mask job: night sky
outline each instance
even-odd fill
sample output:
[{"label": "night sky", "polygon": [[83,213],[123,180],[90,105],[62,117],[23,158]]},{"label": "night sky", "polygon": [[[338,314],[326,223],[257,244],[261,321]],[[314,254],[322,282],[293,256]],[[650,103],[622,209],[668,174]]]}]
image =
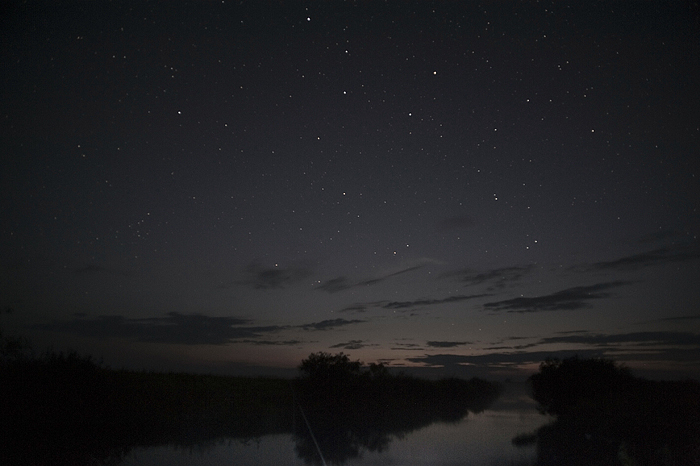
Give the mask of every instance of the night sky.
[{"label": "night sky", "polygon": [[109,367],[237,374],[287,374],[313,351],[344,352],[354,359],[407,368],[425,366],[423,373],[516,378],[548,357],[609,357],[651,377],[697,377],[700,372],[700,34],[696,2],[616,2],[336,1],[44,2],[28,0],[4,8],[0,22],[0,327],[5,335],[25,335],[35,348],[74,349],[103,359]]}]

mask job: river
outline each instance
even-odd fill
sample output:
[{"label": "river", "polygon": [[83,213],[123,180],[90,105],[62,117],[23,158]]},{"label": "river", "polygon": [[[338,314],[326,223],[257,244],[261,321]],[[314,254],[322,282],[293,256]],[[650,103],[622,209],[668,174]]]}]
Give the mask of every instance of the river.
[{"label": "river", "polygon": [[313,442],[301,447],[297,433],[269,435],[246,439],[221,439],[215,442],[185,448],[166,445],[137,448],[130,451],[120,464],[130,466],[201,465],[215,465],[322,464],[341,464],[350,466],[391,465],[448,465],[521,466],[534,464],[536,457],[535,445],[516,447],[511,441],[517,435],[532,432],[552,419],[538,413],[534,403],[527,395],[526,384],[510,383],[504,385],[504,391],[500,398],[488,409],[478,413],[470,413],[460,421],[452,423],[437,422],[409,433],[382,438],[374,442],[370,439],[363,444],[344,445],[341,453],[335,452],[322,452],[324,460],[317,453],[318,449]]}]

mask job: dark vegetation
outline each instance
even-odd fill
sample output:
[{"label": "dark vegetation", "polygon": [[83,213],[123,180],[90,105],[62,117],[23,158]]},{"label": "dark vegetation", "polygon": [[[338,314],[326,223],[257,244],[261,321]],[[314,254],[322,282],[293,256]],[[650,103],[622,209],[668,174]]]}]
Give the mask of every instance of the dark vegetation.
[{"label": "dark vegetation", "polygon": [[556,421],[539,429],[535,434],[516,437],[515,444],[536,441],[538,453],[538,465],[700,465],[700,384],[697,380],[675,381],[652,381],[632,376],[627,368],[619,366],[613,361],[602,359],[580,359],[575,357],[563,360],[549,360],[541,364],[539,372],[531,377],[532,394],[542,412],[556,416]]},{"label": "dark vegetation", "polygon": [[339,463],[358,454],[361,448],[382,450],[392,437],[434,422],[459,420],[468,410],[480,411],[497,396],[494,386],[486,382],[474,380],[468,382],[455,379],[433,382],[391,375],[381,366],[372,365],[367,369],[343,355],[311,355],[300,367],[303,376],[294,380],[112,370],[91,358],[72,352],[47,352],[36,356],[25,340],[4,338],[0,333],[0,465],[53,465],[116,464],[135,447],[167,444],[185,448],[204,447],[233,439],[244,440],[277,433],[294,433],[298,454],[310,463],[318,463],[318,454],[298,406],[303,406],[308,421],[332,462]]},{"label": "dark vegetation", "polygon": [[88,357],[82,357],[73,352],[63,353],[49,352],[38,357],[2,360],[0,371],[0,463],[9,465],[104,464],[116,463],[134,447],[167,444],[188,447],[221,441],[225,438],[250,438],[272,433],[288,432],[292,417],[292,399],[288,381],[280,379],[244,378],[172,373],[154,373],[107,369]]}]

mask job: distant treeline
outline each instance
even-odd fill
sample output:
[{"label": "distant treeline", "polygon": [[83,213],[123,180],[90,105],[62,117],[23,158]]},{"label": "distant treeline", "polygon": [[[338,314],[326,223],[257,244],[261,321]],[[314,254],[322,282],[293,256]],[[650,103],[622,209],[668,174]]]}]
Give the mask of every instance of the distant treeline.
[{"label": "distant treeline", "polygon": [[[330,422],[343,424],[350,429],[353,449],[387,443],[393,434],[441,420],[457,420],[469,410],[483,410],[497,395],[496,387],[488,382],[473,380],[428,381],[390,374],[381,366],[374,365],[365,370],[356,362],[358,370],[322,375],[301,364],[302,377],[295,380],[113,370],[90,358],[73,352],[48,352],[35,356],[23,341],[4,339],[0,337],[0,465],[40,465],[116,463],[135,447],[160,445],[199,446],[216,443],[233,438],[252,438],[275,433],[295,433],[298,454],[312,463],[316,462],[315,452],[308,449],[307,426],[300,415],[300,406],[322,440],[337,446],[343,443],[329,438],[335,433],[323,428]],[[372,431],[372,445],[366,443],[367,427]],[[344,363],[348,358],[341,354],[337,359]]]},{"label": "distant treeline", "polygon": [[606,359],[581,359],[574,357],[564,360],[552,359],[541,364],[539,372],[531,377],[532,395],[542,412],[556,416],[555,422],[542,428],[532,436],[525,435],[514,439],[515,443],[537,442],[539,465],[572,464],[601,465],[616,464],[641,466],[648,465],[700,465],[700,383],[696,380],[674,381],[653,381],[632,376],[628,369]]}]

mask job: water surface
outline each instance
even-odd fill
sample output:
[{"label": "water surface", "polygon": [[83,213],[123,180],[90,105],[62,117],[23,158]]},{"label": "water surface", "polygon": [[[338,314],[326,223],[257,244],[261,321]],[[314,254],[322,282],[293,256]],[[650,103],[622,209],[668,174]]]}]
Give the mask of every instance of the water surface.
[{"label": "water surface", "polygon": [[[437,422],[405,434],[389,434],[378,443],[359,446],[356,451],[343,455],[325,453],[327,464],[342,464],[351,466],[390,465],[527,465],[535,463],[536,455],[535,446],[515,447],[511,439],[520,434],[532,432],[552,419],[538,414],[533,402],[527,397],[524,385],[510,384],[497,402],[488,409],[478,413],[470,413],[460,421],[452,423]],[[246,439],[229,439],[185,449],[167,445],[133,449],[121,464],[130,466],[207,465],[323,464],[316,452],[310,452],[305,431]],[[307,445],[300,449],[299,444]]]}]

